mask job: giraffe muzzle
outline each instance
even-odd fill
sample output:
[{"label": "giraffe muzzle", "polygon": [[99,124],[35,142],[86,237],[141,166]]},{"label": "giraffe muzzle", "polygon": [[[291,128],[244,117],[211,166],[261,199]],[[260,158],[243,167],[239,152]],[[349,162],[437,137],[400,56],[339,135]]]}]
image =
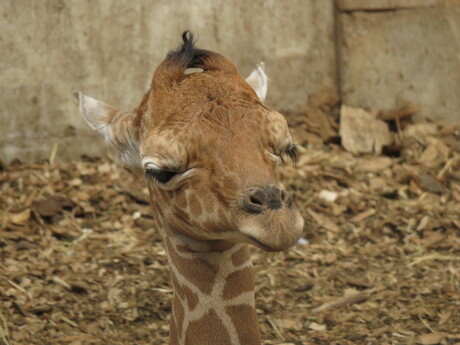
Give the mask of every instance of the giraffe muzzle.
[{"label": "giraffe muzzle", "polygon": [[283,208],[292,208],[293,199],[291,195],[286,192],[275,185],[268,185],[263,187],[253,189],[247,192],[243,195],[242,202],[242,207],[246,212],[253,213],[261,213],[268,210],[277,210]]}]

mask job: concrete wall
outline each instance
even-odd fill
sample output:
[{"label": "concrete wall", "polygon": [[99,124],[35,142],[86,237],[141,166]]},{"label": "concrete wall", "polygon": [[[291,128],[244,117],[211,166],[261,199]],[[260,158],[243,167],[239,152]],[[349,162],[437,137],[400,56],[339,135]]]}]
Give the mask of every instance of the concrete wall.
[{"label": "concrete wall", "polygon": [[0,158],[5,164],[16,158],[26,161],[48,158],[54,145],[58,144],[58,158],[66,160],[78,157],[82,154],[101,155],[105,152],[102,142],[91,133],[79,115],[72,91],[78,90],[122,109],[130,109],[138,104],[149,83],[153,70],[162,60],[167,52],[179,44],[181,32],[187,29],[194,31],[199,38],[199,46],[217,51],[233,61],[246,76],[260,59],[266,62],[266,68],[271,80],[267,103],[281,109],[292,109],[306,102],[308,95],[324,86],[335,86],[334,26],[333,5],[331,1],[317,0],[201,0],[197,1],[181,0],[170,1],[164,0],[2,0],[0,4],[0,105]]},{"label": "concrete wall", "polygon": [[422,104],[422,116],[460,123],[460,0],[174,0],[2,0],[0,4],[0,159],[6,164],[16,157],[26,162],[49,158],[53,146],[58,145],[58,159],[68,160],[83,155],[101,155],[106,152],[102,142],[88,128],[79,115],[71,91],[78,90],[122,109],[128,109],[137,105],[148,86],[152,72],[169,50],[177,46],[182,30],[191,29],[199,38],[199,46],[218,51],[235,63],[243,75],[247,75],[258,61],[264,60],[271,80],[267,103],[281,110],[292,110],[307,102],[309,94],[326,86],[339,89],[345,104],[379,110],[391,108],[405,102]]},{"label": "concrete wall", "polygon": [[383,6],[386,1],[380,1],[380,7],[373,6],[377,2],[358,0],[342,1],[342,12],[339,17],[341,32],[340,74],[342,99],[346,104],[379,110],[388,109],[408,102],[422,105],[422,110],[418,117],[427,117],[435,120],[460,123],[460,0],[450,0],[447,6],[439,6],[440,2],[435,0],[408,0],[394,1],[387,1],[387,7]]}]

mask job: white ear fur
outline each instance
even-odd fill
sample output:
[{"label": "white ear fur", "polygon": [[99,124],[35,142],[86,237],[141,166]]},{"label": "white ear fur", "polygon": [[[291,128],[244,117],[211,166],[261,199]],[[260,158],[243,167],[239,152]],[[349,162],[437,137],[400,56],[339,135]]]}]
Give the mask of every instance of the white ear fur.
[{"label": "white ear fur", "polygon": [[119,161],[136,172],[141,168],[139,153],[139,149],[137,141],[134,137],[134,131],[132,126],[132,122],[134,118],[134,114],[129,112],[121,112],[103,102],[97,100],[87,96],[80,92],[73,92],[79,102],[79,106],[81,114],[90,127],[103,137],[108,146],[113,150]]},{"label": "white ear fur", "polygon": [[79,107],[81,115],[91,128],[101,135],[105,140],[109,139],[108,127],[109,117],[110,113],[115,109],[104,103],[85,95],[81,92],[75,91],[74,95],[79,102]]},{"label": "white ear fur", "polygon": [[264,62],[260,62],[256,67],[246,79],[246,81],[255,91],[257,95],[262,102],[264,101],[267,93],[268,78],[264,72],[264,68],[265,66]]}]

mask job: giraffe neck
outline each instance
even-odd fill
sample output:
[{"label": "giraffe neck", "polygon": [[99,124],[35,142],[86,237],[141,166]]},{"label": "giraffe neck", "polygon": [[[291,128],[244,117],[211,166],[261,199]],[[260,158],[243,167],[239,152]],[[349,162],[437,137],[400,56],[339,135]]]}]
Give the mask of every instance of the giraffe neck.
[{"label": "giraffe neck", "polygon": [[254,273],[247,246],[243,244],[233,244],[221,241],[204,241],[194,240],[183,235],[175,234],[169,234],[164,237],[173,286],[173,305],[170,326],[170,345],[261,345],[254,301]]}]

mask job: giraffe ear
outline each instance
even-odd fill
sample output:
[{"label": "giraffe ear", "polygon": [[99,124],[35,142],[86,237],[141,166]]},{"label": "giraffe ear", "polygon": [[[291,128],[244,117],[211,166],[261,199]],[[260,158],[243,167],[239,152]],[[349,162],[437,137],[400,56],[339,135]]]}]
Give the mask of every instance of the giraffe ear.
[{"label": "giraffe ear", "polygon": [[268,79],[264,71],[265,63],[261,61],[246,79],[246,81],[255,91],[260,100],[263,102],[265,99],[267,92]]},{"label": "giraffe ear", "polygon": [[79,102],[79,109],[82,116],[89,126],[94,130],[101,136],[106,140],[108,140],[110,136],[108,132],[110,117],[110,115],[116,112],[116,110],[108,105],[107,104],[85,95],[81,92],[75,91],[74,95]]},{"label": "giraffe ear", "polygon": [[99,134],[104,139],[107,144],[114,152],[120,162],[133,170],[141,169],[137,131],[134,125],[135,113],[131,112],[122,112],[102,102],[87,96],[80,92],[73,92],[79,103],[80,113],[89,126]]}]

